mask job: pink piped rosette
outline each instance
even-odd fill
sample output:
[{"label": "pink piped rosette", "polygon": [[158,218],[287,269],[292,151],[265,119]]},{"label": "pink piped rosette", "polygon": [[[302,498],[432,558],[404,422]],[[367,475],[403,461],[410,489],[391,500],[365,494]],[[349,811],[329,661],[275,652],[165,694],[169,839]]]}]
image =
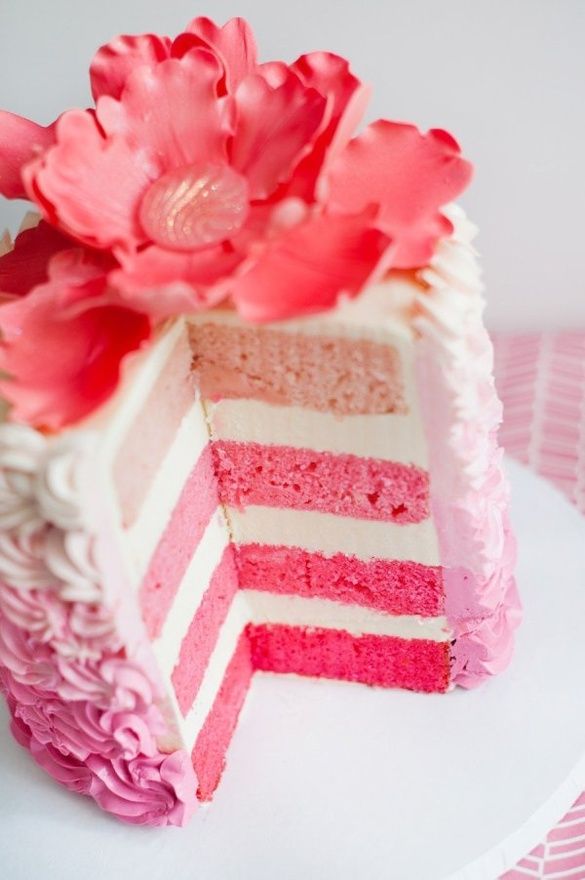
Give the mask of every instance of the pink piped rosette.
[{"label": "pink piped rosette", "polygon": [[355,135],[369,93],[342,58],[324,51],[303,55],[295,63],[259,62],[251,29],[239,18],[220,28],[207,18],[197,18],[175,39],[151,35],[119,37],[99,50],[89,69],[95,108],[67,111],[47,128],[0,110],[0,194],[32,201],[41,218],[37,226],[22,232],[0,260],[0,393],[9,402],[11,422],[0,427],[0,684],[11,710],[13,734],[43,768],[68,788],[86,794],[127,822],[147,824],[184,824],[195,806],[196,781],[188,755],[174,747],[143,627],[124,606],[125,588],[113,563],[106,596],[95,568],[101,555],[99,520],[81,523],[79,498],[87,496],[89,475],[81,473],[76,448],[46,436],[88,416],[115,392],[125,360],[145,346],[167,319],[227,302],[249,322],[271,321],[328,310],[393,269],[417,269],[429,263],[438,240],[452,233],[453,225],[441,209],[463,190],[472,173],[453,138],[441,129],[422,134],[413,125],[379,120]]}]

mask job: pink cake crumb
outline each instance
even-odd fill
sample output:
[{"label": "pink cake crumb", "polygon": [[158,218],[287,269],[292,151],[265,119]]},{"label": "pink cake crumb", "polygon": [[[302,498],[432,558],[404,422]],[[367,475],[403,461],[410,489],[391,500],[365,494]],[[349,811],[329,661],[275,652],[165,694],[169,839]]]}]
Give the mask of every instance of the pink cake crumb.
[{"label": "pink cake crumb", "polygon": [[148,396],[147,400],[136,418],[115,459],[113,467],[114,482],[119,499],[124,527],[129,527],[134,523],[160,464],[168,449],[185,414],[193,404],[195,396],[195,380],[190,368],[191,354],[186,333],[180,337]]},{"label": "pink cake crumb", "polygon": [[441,568],[408,561],[376,559],[366,561],[339,553],[329,556],[299,548],[251,543],[235,547],[240,588],[301,596],[309,598],[317,597],[366,607],[396,615],[438,616],[444,612],[444,594]]},{"label": "pink cake crumb", "polygon": [[251,625],[246,629],[251,643],[253,669],[281,673],[291,673],[350,681],[384,687],[396,687],[422,692],[446,692],[449,682],[450,660],[450,644],[446,642],[373,635],[354,636],[346,631],[321,628],[311,628],[272,624]]},{"label": "pink cake crumb", "polygon": [[221,559],[212,576],[210,583],[182,641],[178,660],[172,674],[172,682],[181,712],[185,716],[191,707],[199,688],[218,635],[238,586],[238,576],[234,561],[233,545],[227,545]]},{"label": "pink cake crumb", "polygon": [[193,764],[198,781],[197,798],[202,801],[210,800],[220,780],[225,764],[225,755],[231,740],[249,686],[253,671],[249,640],[246,633],[242,633],[213,705],[197,738],[192,753]]},{"label": "pink cake crumb", "polygon": [[230,326],[211,322],[193,324],[189,329],[193,353],[193,362],[203,397],[214,400],[221,398],[248,398],[283,406],[292,405],[342,415],[365,413],[406,413],[400,359],[395,347],[369,340],[288,333],[263,327]]},{"label": "pink cake crumb", "polygon": [[402,524],[419,522],[429,517],[429,481],[427,472],[417,466],[346,454],[336,454],[292,447],[224,440],[219,440],[213,443],[213,456],[222,502],[240,508],[250,505],[259,505],[317,511],[365,519],[390,521]]},{"label": "pink cake crumb", "polygon": [[210,446],[208,444],[201,454],[186,483],[168,524],[156,548],[140,591],[140,604],[143,617],[150,639],[159,635],[183,576],[211,518],[218,505],[217,485],[213,470]]}]

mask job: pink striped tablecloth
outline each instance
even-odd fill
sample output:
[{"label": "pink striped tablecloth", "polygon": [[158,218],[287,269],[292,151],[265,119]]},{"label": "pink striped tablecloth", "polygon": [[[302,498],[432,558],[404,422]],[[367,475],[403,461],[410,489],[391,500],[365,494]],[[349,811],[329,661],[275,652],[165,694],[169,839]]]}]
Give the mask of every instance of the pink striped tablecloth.
[{"label": "pink striped tablecloth", "polygon": [[[567,332],[502,335],[494,335],[496,381],[504,406],[504,419],[500,440],[509,454],[552,482],[585,514],[585,331]],[[499,880],[585,880],[585,791],[545,840]]]}]

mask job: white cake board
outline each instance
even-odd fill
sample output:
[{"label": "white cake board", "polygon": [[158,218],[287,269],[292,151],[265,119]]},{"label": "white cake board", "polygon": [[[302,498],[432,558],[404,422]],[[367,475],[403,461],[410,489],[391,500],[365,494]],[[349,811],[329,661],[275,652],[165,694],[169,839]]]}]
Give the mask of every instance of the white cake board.
[{"label": "white cake board", "polygon": [[358,685],[265,675],[256,677],[228,756],[228,769],[212,804],[200,810],[187,829],[144,829],[120,825],[86,800],[63,790],[42,773],[7,734],[4,708],[0,722],[0,875],[11,880],[30,880],[41,873],[45,880],[118,880],[128,877],[156,880],[377,880],[494,880],[541,840],[585,787],[585,638],[585,522],[554,489],[514,463],[508,466],[514,493],[513,518],[520,545],[519,582],[526,609],[515,658],[508,672],[478,690],[433,697],[373,689]]}]

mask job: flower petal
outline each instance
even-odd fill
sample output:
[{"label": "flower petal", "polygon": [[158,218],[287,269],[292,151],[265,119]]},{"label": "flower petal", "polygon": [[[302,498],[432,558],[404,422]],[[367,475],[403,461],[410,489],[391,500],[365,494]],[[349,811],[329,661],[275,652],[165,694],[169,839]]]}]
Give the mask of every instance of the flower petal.
[{"label": "flower petal", "polygon": [[386,269],[391,245],[390,239],[381,231],[372,227],[372,211],[367,211],[357,216],[320,216],[301,223],[270,242],[250,270],[235,278],[230,288],[237,309],[245,319],[260,322],[283,319],[304,314],[308,314],[334,307],[341,295],[355,296],[362,288]]},{"label": "flower petal", "polygon": [[43,152],[55,142],[55,122],[45,128],[29,120],[6,111],[0,110],[0,194],[11,199],[28,199],[22,180],[21,172],[24,165]]},{"label": "flower petal", "polygon": [[392,263],[395,268],[412,268],[427,264],[431,256],[437,239],[451,231],[451,224],[438,210],[460,194],[470,180],[472,169],[470,164],[460,156],[459,145],[445,132],[434,129],[423,135],[415,126],[380,120],[371,125],[360,135],[349,143],[343,152],[332,161],[327,177],[327,191],[323,194],[329,210],[356,212],[373,203],[380,205],[379,227],[395,241],[397,249]]},{"label": "flower petal", "polygon": [[330,159],[341,151],[349,141],[362,117],[369,99],[371,90],[369,86],[363,84],[350,70],[349,63],[341,57],[329,52],[314,52],[300,57],[291,66],[291,70],[295,72],[306,86],[314,88],[322,95],[327,98],[328,104],[326,125],[320,134],[311,152],[300,164],[295,173],[294,180],[289,190],[290,194],[301,195],[309,200],[313,197],[316,182],[326,158]]},{"label": "flower petal", "polygon": [[46,281],[48,276],[48,263],[50,258],[63,249],[71,247],[71,241],[44,221],[42,221],[36,226],[25,230],[16,237],[13,249],[0,257],[0,292],[22,296],[28,293],[34,287]]},{"label": "flower petal", "polygon": [[122,302],[147,313],[154,319],[158,319],[213,306],[226,295],[217,285],[228,277],[242,261],[241,255],[228,251],[220,245],[203,250],[185,253],[165,250],[157,246],[152,246],[139,253],[124,258],[122,268],[113,271],[110,276],[111,281],[118,291]]},{"label": "flower petal", "polygon": [[107,136],[122,135],[134,147],[139,158],[142,153],[149,155],[161,174],[172,169],[199,162],[204,165],[217,164],[225,161],[227,139],[229,132],[228,106],[226,100],[217,98],[217,84],[222,75],[221,65],[208,49],[195,48],[180,59],[171,58],[152,68],[142,67],[130,74],[119,102],[106,96],[98,101],[97,116]]},{"label": "flower petal", "polygon": [[204,17],[197,17],[187,26],[186,31],[197,36],[200,40],[202,45],[208,46],[222,61],[225,71],[225,76],[220,93],[233,93],[246,76],[255,71],[257,64],[257,49],[252,30],[248,24],[243,18],[237,17],[230,20],[222,27],[218,27],[211,19]]},{"label": "flower petal", "polygon": [[[84,291],[88,294],[81,307],[81,277],[79,255],[74,250],[71,254],[73,268],[72,275],[74,290],[70,289],[65,266],[66,261],[62,260],[58,277],[38,287],[29,295],[0,307],[0,328],[4,337],[0,346],[0,368],[10,375],[0,382],[0,392],[13,405],[12,419],[55,430],[80,419],[95,409],[111,395],[118,384],[122,361],[128,353],[137,349],[150,336],[150,322],[145,316],[127,308],[105,302],[106,277],[100,268],[86,263]],[[69,296],[77,302],[73,310],[63,309],[62,304]]]},{"label": "flower petal", "polygon": [[130,248],[143,241],[144,237],[137,220],[137,208],[142,195],[157,174],[147,156],[131,149],[123,138],[105,138],[91,112],[74,110],[63,115],[57,124],[57,143],[40,159],[26,167],[24,177],[29,195],[39,206],[46,217],[76,238],[96,248],[109,248],[116,245]]},{"label": "flower petal", "polygon": [[261,75],[249,75],[240,85],[235,96],[237,116],[236,127],[231,148],[231,160],[234,167],[247,177],[252,199],[267,198],[276,188],[279,183],[289,179],[300,157],[309,150],[322,122],[326,107],[326,99],[313,89],[305,87],[294,74],[289,74],[283,84],[273,89]]},{"label": "flower petal", "polygon": [[92,94],[95,100],[104,95],[108,95],[119,99],[129,74],[136,68],[140,66],[154,67],[161,61],[170,56],[171,39],[149,34],[133,36],[120,35],[100,48],[95,55],[90,67],[90,77]]}]

